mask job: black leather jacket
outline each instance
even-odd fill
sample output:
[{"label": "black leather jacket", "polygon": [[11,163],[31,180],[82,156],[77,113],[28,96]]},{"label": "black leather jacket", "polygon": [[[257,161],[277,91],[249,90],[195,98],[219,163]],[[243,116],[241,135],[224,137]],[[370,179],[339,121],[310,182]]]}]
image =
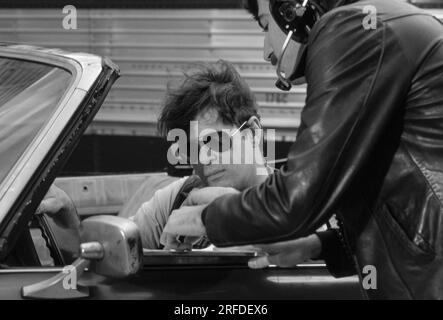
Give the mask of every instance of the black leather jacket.
[{"label": "black leather jacket", "polygon": [[[369,0],[338,7],[328,12],[316,23],[310,35],[305,60],[305,74],[308,85],[306,103],[301,116],[302,123],[295,142],[291,148],[287,167],[271,176],[260,186],[248,189],[240,194],[221,197],[208,206],[202,217],[210,240],[218,246],[224,246],[272,242],[305,236],[313,232],[335,212],[341,218],[345,227],[347,242],[361,276],[364,265],[374,265],[377,270],[377,290],[365,290],[370,298],[443,298],[443,43],[443,27],[437,19],[410,5],[393,0]],[[375,30],[364,28],[362,22],[366,14],[362,11],[367,4],[377,8],[377,26]]]}]

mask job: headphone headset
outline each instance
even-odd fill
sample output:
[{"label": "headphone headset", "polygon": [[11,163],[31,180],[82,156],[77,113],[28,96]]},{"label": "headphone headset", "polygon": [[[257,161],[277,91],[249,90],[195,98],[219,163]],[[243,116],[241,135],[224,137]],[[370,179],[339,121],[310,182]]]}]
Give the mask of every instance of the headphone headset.
[{"label": "headphone headset", "polygon": [[309,33],[316,21],[318,20],[319,16],[317,8],[312,4],[310,0],[270,0],[270,13],[282,31],[287,35],[292,31],[291,38],[295,41],[303,44],[307,43]]},{"label": "headphone headset", "polygon": [[279,79],[276,83],[277,87],[282,90],[287,91],[291,89],[290,77],[286,77],[281,71],[281,67],[282,59],[285,53],[291,39],[302,44],[306,44],[307,42],[310,31],[320,16],[319,11],[311,2],[310,0],[270,0],[270,11],[271,15],[279,27],[287,36],[282,48],[281,54],[278,58],[277,73]]}]

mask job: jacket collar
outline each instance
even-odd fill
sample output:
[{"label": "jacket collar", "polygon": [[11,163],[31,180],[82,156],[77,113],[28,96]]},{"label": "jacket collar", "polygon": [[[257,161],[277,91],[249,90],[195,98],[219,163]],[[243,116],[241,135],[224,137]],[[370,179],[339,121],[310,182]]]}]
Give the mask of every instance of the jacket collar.
[{"label": "jacket collar", "polygon": [[[293,74],[292,74],[289,79],[293,85],[300,85],[306,83],[305,77],[306,57],[308,48],[306,44],[302,44],[298,52],[297,59],[295,67]],[[346,5],[352,3],[359,1],[357,0],[312,0],[312,2],[317,8],[321,16],[330,11],[340,6]]]}]

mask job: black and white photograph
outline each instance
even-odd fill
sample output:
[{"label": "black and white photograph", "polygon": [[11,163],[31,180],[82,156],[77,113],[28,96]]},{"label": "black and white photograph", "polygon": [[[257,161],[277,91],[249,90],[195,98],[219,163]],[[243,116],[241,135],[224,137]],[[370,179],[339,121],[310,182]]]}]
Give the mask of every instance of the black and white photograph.
[{"label": "black and white photograph", "polygon": [[[54,301],[115,300],[143,300],[139,308],[156,308],[161,317],[175,319],[229,318],[280,319],[291,302],[304,300],[443,300],[443,0],[0,0],[0,300]],[[323,307],[310,303],[310,312]]]}]

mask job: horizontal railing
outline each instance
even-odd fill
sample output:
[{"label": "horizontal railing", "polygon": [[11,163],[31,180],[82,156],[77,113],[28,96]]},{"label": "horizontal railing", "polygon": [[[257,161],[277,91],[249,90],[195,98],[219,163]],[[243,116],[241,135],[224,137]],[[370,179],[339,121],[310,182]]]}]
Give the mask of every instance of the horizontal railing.
[{"label": "horizontal railing", "polygon": [[[274,85],[276,79],[275,68],[263,60],[262,48],[264,35],[259,29],[248,13],[240,9],[153,10],[145,9],[78,9],[78,30],[65,30],[62,26],[64,15],[61,9],[0,9],[0,41],[8,41],[60,48],[71,51],[85,51],[109,57],[121,67],[122,76],[114,86],[88,132],[104,134],[155,135],[158,117],[167,85],[180,79],[185,71],[193,67],[195,63],[202,62],[213,63],[220,59],[231,61],[252,89],[256,97],[264,126],[277,129],[277,139],[293,139],[300,122],[300,115],[305,99],[305,87],[297,87],[288,93],[277,90]],[[443,9],[430,9],[429,12],[443,20]]]}]

